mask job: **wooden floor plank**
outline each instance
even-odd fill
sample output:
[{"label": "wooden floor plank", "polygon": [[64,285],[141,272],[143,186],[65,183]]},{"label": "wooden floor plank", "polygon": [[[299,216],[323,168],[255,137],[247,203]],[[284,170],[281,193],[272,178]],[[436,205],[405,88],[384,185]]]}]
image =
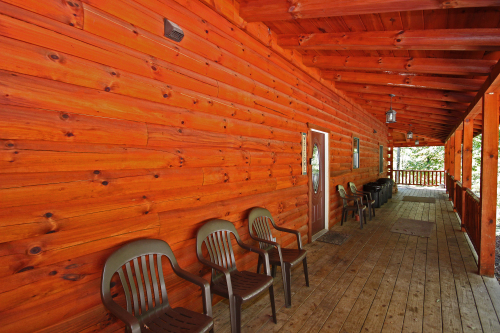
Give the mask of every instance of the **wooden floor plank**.
[{"label": "wooden floor plank", "polygon": [[449,250],[458,302],[460,310],[463,330],[465,332],[475,332],[482,327],[472,291],[463,262],[456,237],[455,236],[455,229],[460,229],[460,224],[457,219],[457,216],[455,212],[448,212],[447,216],[443,219],[445,224],[445,231],[447,235],[448,249]]},{"label": "wooden floor plank", "polygon": [[425,290],[424,286],[425,282],[425,273],[427,250],[427,238],[421,237],[418,240],[413,269],[408,296],[404,321],[402,332],[408,332],[415,333],[422,332],[423,326],[423,310],[424,294]]},{"label": "wooden floor plank", "polygon": [[439,263],[441,295],[442,316],[443,326],[443,332],[462,332],[460,313],[455,287],[451,262],[448,249],[448,245],[444,228],[443,215],[443,211],[447,214],[448,209],[452,211],[451,203],[443,200],[438,200],[441,210],[437,210],[436,223],[438,238],[438,247]]},{"label": "wooden floor plank", "polygon": [[[399,192],[394,194],[392,199],[376,211],[377,216],[363,228],[351,218],[343,226],[335,225],[331,230],[351,234],[351,238],[341,246],[318,242],[307,244],[310,287],[305,286],[301,264],[292,271],[292,308],[285,308],[280,270],[274,281],[278,323],[272,322],[268,293],[261,295],[244,306],[242,317],[242,332],[414,332],[500,332],[500,287],[495,279],[484,278],[477,275],[477,266],[468,243],[460,229],[459,222],[443,189],[437,188],[410,186],[400,186]],[[435,222],[436,226],[430,237],[426,238],[389,232],[392,226],[399,217]],[[214,306],[215,327],[217,332],[230,332],[229,310],[226,300]],[[402,202],[402,197],[411,195],[437,198],[435,203]]]},{"label": "wooden floor plank", "polygon": [[[436,227],[428,240],[427,247],[426,271],[424,309],[423,332],[443,332],[442,319],[441,298],[439,266],[438,246],[437,239],[437,230]],[[439,205],[434,205],[429,211],[428,221],[436,222],[436,210]]]}]

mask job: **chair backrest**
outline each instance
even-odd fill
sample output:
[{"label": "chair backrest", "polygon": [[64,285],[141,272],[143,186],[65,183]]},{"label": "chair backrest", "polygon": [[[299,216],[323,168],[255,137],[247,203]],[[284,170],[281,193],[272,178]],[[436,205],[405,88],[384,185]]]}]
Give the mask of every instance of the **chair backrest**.
[{"label": "chair backrest", "polygon": [[[225,220],[215,219],[207,222],[197,231],[196,248],[198,258],[204,258],[202,246],[204,243],[207,249],[210,261],[229,270],[230,272],[236,270],[236,265],[234,253],[231,242],[231,233],[239,243],[241,241],[238,233],[232,223]],[[212,281],[216,280],[224,275],[218,271],[212,269]]]},{"label": "chair backrest", "polygon": [[[270,229],[269,222],[275,227],[275,223],[269,210],[260,207],[256,207],[251,210],[248,217],[249,225],[249,231],[252,236],[256,236],[263,239],[271,241],[276,241],[276,238],[273,237],[271,227]],[[267,243],[259,242],[260,249],[269,250],[273,248],[273,246]]]},{"label": "chair backrest", "polygon": [[353,195],[357,193],[357,189],[356,185],[352,182],[348,182],[348,187],[349,185],[350,190]]},{"label": "chair backrest", "polygon": [[103,270],[101,284],[101,299],[105,305],[109,304],[114,301],[111,294],[111,280],[115,273],[119,275],[126,299],[127,311],[132,314],[142,323],[156,317],[163,312],[162,310],[169,307],[162,266],[162,256],[166,256],[173,267],[177,266],[177,262],[171,249],[167,243],[161,240],[148,239],[131,242],[116,251],[107,259]]},{"label": "chair backrest", "polygon": [[343,200],[343,206],[346,207],[348,206],[347,194],[343,186],[341,185],[337,185],[337,189],[340,195]]}]

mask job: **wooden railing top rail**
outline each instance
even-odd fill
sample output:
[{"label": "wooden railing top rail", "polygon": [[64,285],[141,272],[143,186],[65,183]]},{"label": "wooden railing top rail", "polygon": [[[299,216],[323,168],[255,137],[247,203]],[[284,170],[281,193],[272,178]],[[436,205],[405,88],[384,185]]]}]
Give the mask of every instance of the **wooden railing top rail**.
[{"label": "wooden railing top rail", "polygon": [[466,193],[472,197],[472,199],[473,199],[479,203],[480,201],[479,197],[471,190],[467,188],[466,189]]},{"label": "wooden railing top rail", "polygon": [[406,169],[402,170],[404,169],[399,170],[396,169],[392,171],[413,171],[428,172],[444,172],[444,170],[418,170],[410,169]]},{"label": "wooden railing top rail", "polygon": [[462,188],[463,186],[461,182],[459,181],[456,182],[456,183],[458,186]]}]

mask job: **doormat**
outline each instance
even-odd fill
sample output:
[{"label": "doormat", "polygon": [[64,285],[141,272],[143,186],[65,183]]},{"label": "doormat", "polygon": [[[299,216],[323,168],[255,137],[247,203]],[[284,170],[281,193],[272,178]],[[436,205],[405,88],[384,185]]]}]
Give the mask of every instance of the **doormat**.
[{"label": "doormat", "polygon": [[341,245],[351,237],[352,236],[348,234],[344,234],[331,231],[328,231],[323,235],[316,240],[319,241],[336,245]]},{"label": "doormat", "polygon": [[433,222],[417,220],[413,220],[409,219],[399,218],[392,227],[391,232],[399,233],[417,236],[422,237],[430,237],[434,229],[435,223]]},{"label": "doormat", "polygon": [[431,197],[427,197],[409,196],[405,196],[403,199],[403,201],[419,202],[428,203],[434,203],[436,202],[435,198]]}]

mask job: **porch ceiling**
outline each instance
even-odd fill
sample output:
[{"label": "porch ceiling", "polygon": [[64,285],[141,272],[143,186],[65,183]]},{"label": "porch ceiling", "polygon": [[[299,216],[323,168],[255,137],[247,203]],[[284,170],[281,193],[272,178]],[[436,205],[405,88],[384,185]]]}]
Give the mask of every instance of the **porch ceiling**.
[{"label": "porch ceiling", "polygon": [[[318,69],[323,79],[335,81],[336,87],[383,122],[389,106],[389,94],[394,94],[393,107],[398,113],[397,123],[387,125],[395,133],[406,133],[412,123],[412,130],[420,140],[429,144],[442,144],[462,120],[464,114],[475,100],[476,95],[500,58],[500,0],[470,1],[453,1],[389,0],[367,1],[356,0],[344,1],[310,0],[240,0],[240,15],[249,22],[262,21],[278,36],[278,44],[285,49],[291,49],[301,53],[304,65]],[[474,128],[475,134],[480,133],[482,126],[481,114],[477,113]],[[400,145],[413,145],[405,140]]]}]

